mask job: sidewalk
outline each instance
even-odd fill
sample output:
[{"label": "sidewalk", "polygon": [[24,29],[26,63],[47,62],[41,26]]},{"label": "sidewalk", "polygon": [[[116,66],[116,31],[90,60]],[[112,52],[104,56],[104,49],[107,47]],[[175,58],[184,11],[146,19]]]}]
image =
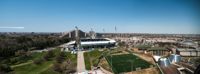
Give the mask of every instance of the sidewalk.
[{"label": "sidewalk", "polygon": [[83,52],[84,54],[84,51],[78,51],[77,56],[77,72],[80,73],[86,72],[85,65],[84,56]]}]

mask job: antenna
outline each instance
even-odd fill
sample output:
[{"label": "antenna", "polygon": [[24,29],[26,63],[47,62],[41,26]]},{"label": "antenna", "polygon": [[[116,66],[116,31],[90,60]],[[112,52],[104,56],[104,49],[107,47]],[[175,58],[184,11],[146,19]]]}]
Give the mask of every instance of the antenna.
[{"label": "antenna", "polygon": [[93,31],[92,27],[91,30],[92,31]]},{"label": "antenna", "polygon": [[103,33],[105,33],[105,29],[103,27]]},{"label": "antenna", "polygon": [[117,27],[115,25],[115,34],[117,31]]}]

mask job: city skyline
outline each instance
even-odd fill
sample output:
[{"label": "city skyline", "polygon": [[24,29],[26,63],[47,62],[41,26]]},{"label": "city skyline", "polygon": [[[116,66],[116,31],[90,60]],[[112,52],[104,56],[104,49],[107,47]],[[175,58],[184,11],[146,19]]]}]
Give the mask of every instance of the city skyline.
[{"label": "city skyline", "polygon": [[200,34],[199,28],[200,26],[200,21],[199,23],[200,18],[199,14],[200,9],[198,0],[167,0],[165,1],[153,0],[97,0],[41,0],[0,0],[0,32],[60,32],[69,31],[73,30],[77,25],[79,29],[87,32],[91,30],[91,28],[97,32],[115,33],[115,28],[117,33],[157,33],[178,34]]}]

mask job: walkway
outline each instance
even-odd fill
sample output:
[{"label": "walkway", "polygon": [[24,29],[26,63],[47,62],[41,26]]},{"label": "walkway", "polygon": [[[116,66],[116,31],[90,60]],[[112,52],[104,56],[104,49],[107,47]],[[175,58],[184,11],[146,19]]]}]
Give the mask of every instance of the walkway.
[{"label": "walkway", "polygon": [[28,62],[15,65],[11,66],[11,68],[13,68],[25,65],[33,63],[33,61],[28,61]]},{"label": "walkway", "polygon": [[77,71],[78,73],[82,73],[86,71],[85,67],[84,54],[83,55],[84,51],[78,51],[77,56]]}]

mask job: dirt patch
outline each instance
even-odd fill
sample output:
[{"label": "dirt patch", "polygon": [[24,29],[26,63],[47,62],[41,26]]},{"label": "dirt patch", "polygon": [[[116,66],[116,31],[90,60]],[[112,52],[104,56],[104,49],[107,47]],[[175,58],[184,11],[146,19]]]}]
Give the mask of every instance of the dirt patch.
[{"label": "dirt patch", "polygon": [[123,74],[159,74],[159,69],[156,67],[152,67],[154,68],[141,69],[143,70],[129,72]]},{"label": "dirt patch", "polygon": [[104,58],[103,58],[100,63],[100,66],[106,70],[110,72],[112,72],[112,71],[106,59]]}]

